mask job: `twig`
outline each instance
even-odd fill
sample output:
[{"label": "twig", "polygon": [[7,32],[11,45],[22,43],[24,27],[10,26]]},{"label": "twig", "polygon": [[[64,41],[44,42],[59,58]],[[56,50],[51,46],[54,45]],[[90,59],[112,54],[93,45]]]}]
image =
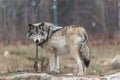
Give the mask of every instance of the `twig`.
[{"label": "twig", "polygon": [[34,64],[34,68],[37,73],[38,69],[38,45],[36,43],[36,55]]}]

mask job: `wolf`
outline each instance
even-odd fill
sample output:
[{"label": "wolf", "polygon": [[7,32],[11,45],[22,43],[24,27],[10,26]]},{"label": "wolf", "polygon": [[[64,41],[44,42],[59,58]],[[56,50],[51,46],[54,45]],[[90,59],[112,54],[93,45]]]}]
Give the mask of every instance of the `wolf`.
[{"label": "wolf", "polygon": [[90,56],[88,44],[88,37],[85,29],[82,27],[78,25],[74,25],[62,27],[56,26],[51,23],[45,22],[39,22],[41,23],[29,24],[28,25],[29,28],[27,34],[28,39],[32,40],[36,44],[41,47],[44,51],[46,51],[47,54],[49,59],[50,71],[60,72],[59,71],[60,67],[59,66],[59,56],[62,55],[67,54],[72,56],[75,60],[78,66],[78,75],[84,75],[88,66],[89,66],[90,60]]}]

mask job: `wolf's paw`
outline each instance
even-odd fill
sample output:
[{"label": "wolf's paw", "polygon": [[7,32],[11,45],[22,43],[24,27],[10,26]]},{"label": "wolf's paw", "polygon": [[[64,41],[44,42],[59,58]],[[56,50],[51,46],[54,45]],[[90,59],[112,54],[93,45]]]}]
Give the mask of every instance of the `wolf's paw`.
[{"label": "wolf's paw", "polygon": [[58,70],[54,70],[55,73],[59,74],[61,72]]},{"label": "wolf's paw", "polygon": [[76,75],[80,76],[84,75],[83,72],[80,72]]}]

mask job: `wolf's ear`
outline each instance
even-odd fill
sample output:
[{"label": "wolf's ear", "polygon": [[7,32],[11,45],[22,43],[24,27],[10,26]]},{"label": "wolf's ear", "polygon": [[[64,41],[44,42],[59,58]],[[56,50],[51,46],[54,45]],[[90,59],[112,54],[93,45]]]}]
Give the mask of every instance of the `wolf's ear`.
[{"label": "wolf's ear", "polygon": [[29,29],[33,29],[34,27],[32,24],[28,24]]},{"label": "wolf's ear", "polygon": [[44,26],[45,24],[46,23],[42,23],[38,26]]},{"label": "wolf's ear", "polygon": [[37,26],[41,29],[45,24],[46,23],[42,23]]},{"label": "wolf's ear", "polygon": [[40,27],[45,25],[45,23],[42,23],[38,26]]}]

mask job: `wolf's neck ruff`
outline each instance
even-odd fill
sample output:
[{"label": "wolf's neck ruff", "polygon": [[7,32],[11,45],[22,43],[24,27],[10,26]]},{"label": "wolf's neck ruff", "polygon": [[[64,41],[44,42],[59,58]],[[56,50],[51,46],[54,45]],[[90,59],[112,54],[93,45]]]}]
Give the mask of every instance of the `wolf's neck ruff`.
[{"label": "wolf's neck ruff", "polygon": [[46,40],[49,40],[55,32],[59,31],[60,30],[64,28],[62,27],[56,27],[55,31],[54,29],[53,32],[49,34],[49,30],[48,33],[47,38],[43,41],[40,43],[36,45],[38,45],[42,47],[42,45],[46,42],[48,41]]}]

